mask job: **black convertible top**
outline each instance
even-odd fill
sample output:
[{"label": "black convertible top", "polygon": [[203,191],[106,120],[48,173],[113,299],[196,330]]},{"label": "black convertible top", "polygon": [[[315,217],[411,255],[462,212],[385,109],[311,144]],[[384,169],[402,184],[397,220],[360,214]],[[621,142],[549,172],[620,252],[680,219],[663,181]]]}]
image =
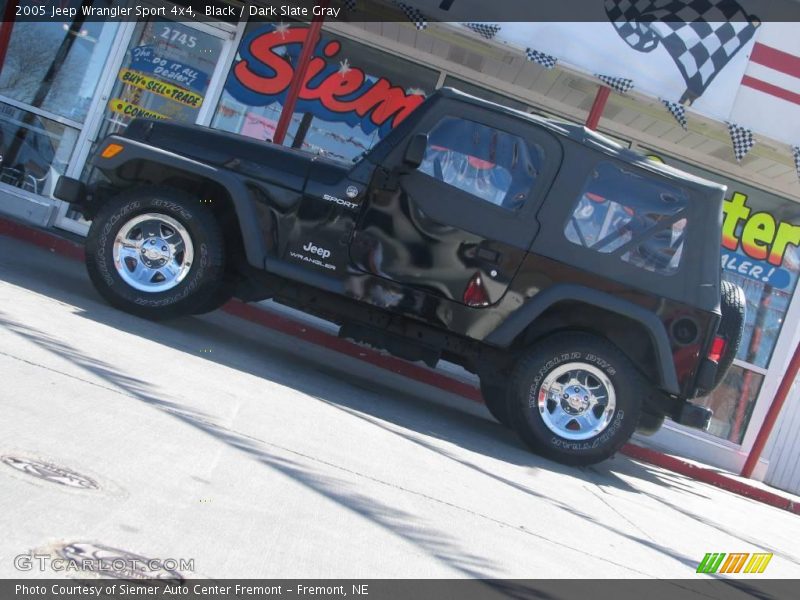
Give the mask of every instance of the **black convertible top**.
[{"label": "black convertible top", "polygon": [[436,91],[431,97],[439,96],[449,98],[490,109],[513,117],[527,120],[547,129],[553,133],[581,144],[593,147],[616,158],[662,175],[673,180],[678,180],[683,184],[702,189],[706,192],[710,191],[727,190],[725,186],[649,159],[642,154],[624,147],[612,140],[582,125],[550,119],[515,109],[470,95],[453,88],[445,87]]}]

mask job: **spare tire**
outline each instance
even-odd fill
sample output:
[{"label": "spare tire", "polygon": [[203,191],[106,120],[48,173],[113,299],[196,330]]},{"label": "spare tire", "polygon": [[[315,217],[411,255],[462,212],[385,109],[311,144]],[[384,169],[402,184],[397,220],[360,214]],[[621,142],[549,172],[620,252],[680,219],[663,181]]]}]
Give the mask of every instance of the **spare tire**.
[{"label": "spare tire", "polygon": [[740,346],[744,328],[746,313],[746,297],[741,287],[728,281],[721,281],[721,320],[717,334],[726,340],[725,349],[719,361],[715,381],[715,386],[722,382],[731,366]]}]

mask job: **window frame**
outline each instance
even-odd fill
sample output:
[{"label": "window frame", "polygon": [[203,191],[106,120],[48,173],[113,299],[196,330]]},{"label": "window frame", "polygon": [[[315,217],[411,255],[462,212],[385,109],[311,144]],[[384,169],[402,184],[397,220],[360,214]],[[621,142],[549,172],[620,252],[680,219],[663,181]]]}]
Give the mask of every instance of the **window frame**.
[{"label": "window frame", "polygon": [[[567,231],[582,200],[589,192],[592,179],[592,175],[597,168],[604,164],[609,165],[616,171],[612,176],[624,175],[626,170],[613,160],[599,160],[593,163],[592,168],[588,171],[576,200],[573,200],[572,207],[566,215],[566,220],[561,232],[565,240],[570,244],[603,257],[607,260],[615,259],[640,271],[649,272],[661,277],[671,277],[680,273],[684,268],[684,251],[677,267],[669,271],[658,269],[650,270],[624,259],[623,255],[634,250],[661,232],[666,231],[672,227],[678,222],[685,219],[687,223],[686,227],[687,231],[691,226],[690,196],[685,189],[675,185],[671,186],[680,193],[679,197],[684,201],[681,208],[638,236],[634,236],[609,252],[594,248],[596,244],[606,241],[608,237],[598,240],[592,245],[575,242],[567,236]],[[616,204],[624,209],[630,206],[617,199],[610,197],[605,202]],[[684,249],[689,236],[684,231],[681,243]],[[664,182],[658,185],[668,190],[669,183]],[[573,224],[573,228],[578,232],[580,238],[583,238],[577,226]]]},{"label": "window frame", "polygon": [[[532,143],[516,133],[511,133],[510,131],[457,115],[444,115],[427,131],[430,136],[440,124],[447,120],[456,120],[465,121],[506,135],[517,140],[527,148],[529,153],[535,152],[540,156],[542,166],[535,176],[531,178],[530,185],[526,186],[526,198],[519,207],[507,207],[479,196],[467,189],[452,184],[443,180],[439,180],[434,176],[422,170],[420,165],[416,170],[422,174],[468,195],[472,199],[499,210],[505,213],[520,214],[530,202],[536,202],[532,198],[537,187],[538,181],[544,170],[544,166],[547,162],[547,155],[542,145],[537,143]],[[511,177],[506,194],[511,190],[513,178],[511,171],[496,161],[495,166],[505,169]],[[483,160],[476,156],[462,153],[458,150],[446,149],[465,157],[470,157]],[[425,152],[430,146],[430,141]]]},{"label": "window frame", "polygon": [[[478,122],[526,140],[530,138],[543,147],[545,162],[525,204],[519,211],[512,211],[493,204],[434,179],[435,184],[446,185],[464,196],[462,214],[450,216],[454,225],[477,234],[503,240],[516,247],[528,250],[534,242],[541,229],[537,215],[551,192],[551,188],[561,167],[564,155],[563,147],[557,136],[533,121],[526,121],[524,116],[517,117],[492,110],[466,100],[441,95],[432,97],[425,110],[416,111],[407,119],[380,141],[367,156],[389,174],[403,168],[403,161],[408,143],[416,133],[428,133],[443,117],[457,115],[461,118]],[[421,206],[432,203],[431,199],[418,199]]]}]

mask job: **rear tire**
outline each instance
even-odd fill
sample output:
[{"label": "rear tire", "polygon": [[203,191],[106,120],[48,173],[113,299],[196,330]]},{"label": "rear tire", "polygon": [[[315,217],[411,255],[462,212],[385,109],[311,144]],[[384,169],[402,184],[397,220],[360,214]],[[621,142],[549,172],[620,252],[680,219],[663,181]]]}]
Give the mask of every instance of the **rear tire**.
[{"label": "rear tire", "polygon": [[659,431],[665,420],[665,415],[642,412],[640,415],[639,421],[637,425],[636,432],[642,435],[649,436],[653,435]]},{"label": "rear tire", "polygon": [[642,401],[649,392],[649,386],[628,359],[618,348],[602,338],[579,332],[567,332],[553,335],[539,342],[523,354],[512,371],[507,398],[510,418],[513,426],[524,442],[535,452],[563,464],[581,466],[597,463],[613,455],[628,441],[639,421]]},{"label": "rear tire", "polygon": [[104,205],[93,220],[86,242],[86,267],[91,280],[98,292],[113,306],[131,314],[154,320],[168,319],[191,314],[205,306],[219,295],[224,276],[224,244],[223,235],[214,215],[189,194],[173,188],[158,186],[146,186],[125,191]]},{"label": "rear tire", "polygon": [[480,387],[485,405],[494,418],[501,424],[507,427],[511,427],[511,423],[509,415],[507,399],[507,390],[504,386],[498,385],[485,384],[481,382]]},{"label": "rear tire", "polygon": [[717,334],[726,339],[725,350],[719,361],[715,381],[715,386],[722,382],[731,366],[738,351],[742,338],[746,315],[746,298],[744,292],[739,286],[727,281],[721,281],[721,320]]}]

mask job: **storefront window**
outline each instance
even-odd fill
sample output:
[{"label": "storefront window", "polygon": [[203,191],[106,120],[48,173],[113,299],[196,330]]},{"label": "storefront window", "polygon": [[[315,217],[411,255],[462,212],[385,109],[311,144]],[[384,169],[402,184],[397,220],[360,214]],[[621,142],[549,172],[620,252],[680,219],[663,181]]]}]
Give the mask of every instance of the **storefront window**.
[{"label": "storefront window", "polygon": [[[100,76],[112,44],[117,24],[109,22],[91,22],[84,20],[80,12],[73,21],[14,22],[7,52],[0,76],[0,96],[82,123],[85,119]],[[96,0],[92,5],[105,7],[113,4],[112,0]],[[82,3],[78,0],[72,0],[63,4],[79,8]],[[28,0],[21,4],[33,5],[32,1]]]},{"label": "storefront window", "polygon": [[[153,18],[137,23],[113,86],[96,139],[95,147],[107,136],[121,131],[135,118],[166,119],[192,124],[196,122],[224,44],[223,38],[188,24]],[[93,181],[99,173],[88,163],[84,169],[83,180]],[[69,210],[65,217],[75,220],[82,220],[79,213]]]},{"label": "storefront window", "polygon": [[[414,110],[435,87],[438,77],[437,72],[359,43],[324,32],[311,62],[309,79],[303,88],[287,134],[286,144],[343,161],[350,161],[366,151]],[[264,140],[272,139],[308,28],[306,24],[251,23],[248,27],[229,75],[212,123],[213,127]]]},{"label": "storefront window", "polygon": [[185,123],[194,123],[205,98],[209,83],[222,49],[223,39],[184,24],[161,19],[153,19],[138,23],[119,71],[105,112],[99,138],[120,131],[135,117],[175,120]]},{"label": "storefront window", "polygon": [[738,182],[669,159],[670,164],[727,186],[723,217],[722,268],[723,278],[742,287],[747,299],[746,329],[736,358],[762,368],[768,368],[800,271],[800,204]]},{"label": "storefront window", "polygon": [[33,193],[49,196],[56,181],[65,171],[78,137],[78,130],[0,101],[0,183],[11,185]]},{"label": "storefront window", "polygon": [[[74,150],[117,30],[117,23],[87,22],[79,11],[74,20],[33,22],[15,21],[10,26],[10,39],[0,75],[0,184],[10,185],[33,193],[49,196],[59,176],[65,172]],[[80,0],[72,0],[61,4],[66,7],[80,7]],[[91,3],[96,6],[111,6],[111,0],[99,0]],[[23,0],[22,6],[33,6],[33,1]],[[6,2],[0,2],[1,11]]]},{"label": "storefront window", "polygon": [[747,316],[744,334],[737,358],[760,367],[766,368],[772,356],[800,271],[800,204],[742,186],[737,186],[726,201],[725,224],[723,230],[723,277],[742,287],[747,298]]},{"label": "storefront window", "polygon": [[737,366],[733,366],[719,387],[715,389],[713,393],[696,403],[713,410],[713,415],[709,429],[709,433],[737,444],[741,443],[754,406],[763,381],[763,376],[750,370]]}]

